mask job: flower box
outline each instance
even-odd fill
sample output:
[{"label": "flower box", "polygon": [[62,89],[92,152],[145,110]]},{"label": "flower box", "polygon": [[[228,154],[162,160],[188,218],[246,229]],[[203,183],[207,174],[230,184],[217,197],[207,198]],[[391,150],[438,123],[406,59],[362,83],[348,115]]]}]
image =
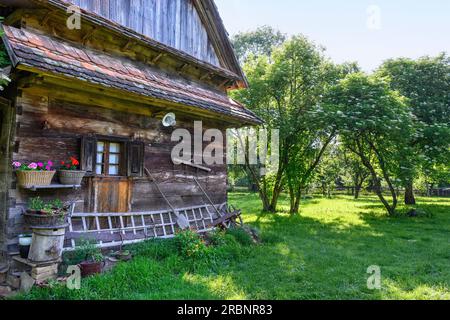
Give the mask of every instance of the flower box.
[{"label": "flower box", "polygon": [[50,185],[54,176],[57,171],[24,171],[20,170],[16,172],[18,183],[18,185],[25,188],[29,188],[35,186],[46,186]]},{"label": "flower box", "polygon": [[87,172],[79,170],[79,166],[80,164],[77,158],[73,157],[69,157],[71,158],[67,161],[62,161],[61,166],[58,172],[60,182],[64,185],[80,185],[84,176]]},{"label": "flower box", "polygon": [[59,179],[61,184],[66,185],[81,185],[82,180],[86,173],[85,171],[64,170],[59,170],[58,173]]}]

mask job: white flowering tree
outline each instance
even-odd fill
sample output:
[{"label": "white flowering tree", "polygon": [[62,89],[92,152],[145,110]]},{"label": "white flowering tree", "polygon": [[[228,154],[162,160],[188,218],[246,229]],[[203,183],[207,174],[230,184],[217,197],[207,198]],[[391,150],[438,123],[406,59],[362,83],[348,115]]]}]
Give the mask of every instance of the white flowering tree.
[{"label": "white flowering tree", "polygon": [[[404,97],[390,88],[387,80],[374,76],[368,76],[362,73],[355,73],[349,75],[337,85],[330,90],[325,107],[330,112],[334,112],[334,118],[342,143],[357,156],[370,173],[375,192],[390,215],[394,215],[398,202],[396,191],[396,179],[403,181],[411,175],[412,165],[408,161],[411,157],[411,149],[409,143],[409,138],[413,133],[413,127],[409,110]],[[387,185],[391,196],[390,200],[385,197],[382,187],[383,182]]]},{"label": "white flowering tree", "polygon": [[410,137],[410,144],[414,151],[414,158],[415,168],[410,178],[406,180],[405,187],[405,204],[415,204],[413,180],[421,170],[426,177],[442,177],[442,173],[450,162],[450,59],[445,53],[435,57],[424,57],[417,60],[413,60],[404,58],[389,60],[384,63],[377,72],[381,75],[389,77],[391,86],[394,90],[398,90],[402,95],[408,98],[407,102],[413,115],[413,123],[416,129],[415,134]]}]

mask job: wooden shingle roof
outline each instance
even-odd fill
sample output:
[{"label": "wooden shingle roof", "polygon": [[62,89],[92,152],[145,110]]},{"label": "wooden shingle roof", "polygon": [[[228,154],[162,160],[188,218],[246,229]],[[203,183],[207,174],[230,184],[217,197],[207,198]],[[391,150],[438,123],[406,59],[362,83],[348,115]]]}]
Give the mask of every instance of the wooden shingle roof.
[{"label": "wooden shingle roof", "polygon": [[4,26],[5,33],[3,38],[15,67],[19,69],[26,69],[33,68],[47,72],[75,78],[80,80],[161,100],[205,110],[233,118],[244,124],[261,124],[262,122],[256,115],[237,102],[231,99],[224,93],[207,88],[173,75],[169,77],[156,69],[132,60],[120,58],[37,33],[32,31],[8,26]]}]

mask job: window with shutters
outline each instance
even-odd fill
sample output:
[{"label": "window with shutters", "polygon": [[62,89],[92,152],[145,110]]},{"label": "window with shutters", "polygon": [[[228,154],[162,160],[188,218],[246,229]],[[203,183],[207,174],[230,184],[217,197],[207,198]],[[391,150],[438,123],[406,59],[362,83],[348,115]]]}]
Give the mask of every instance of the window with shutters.
[{"label": "window with shutters", "polygon": [[95,171],[96,175],[117,176],[121,175],[125,171],[120,169],[125,165],[122,162],[123,157],[123,145],[122,143],[107,141],[98,141],[96,147],[96,160]]},{"label": "window with shutters", "polygon": [[144,143],[133,141],[106,139],[98,139],[94,137],[86,137],[82,139],[81,162],[83,170],[87,171],[88,175],[98,176],[121,177],[125,176],[134,177],[142,177],[144,170]]}]

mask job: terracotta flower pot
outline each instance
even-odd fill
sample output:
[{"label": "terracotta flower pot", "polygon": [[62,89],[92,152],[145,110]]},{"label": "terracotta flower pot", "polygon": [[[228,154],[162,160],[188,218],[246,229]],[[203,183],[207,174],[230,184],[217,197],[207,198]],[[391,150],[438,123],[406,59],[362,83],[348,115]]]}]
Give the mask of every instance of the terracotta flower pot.
[{"label": "terracotta flower pot", "polygon": [[22,187],[29,188],[35,186],[46,186],[50,185],[54,176],[57,171],[24,171],[20,170],[16,172],[19,187],[20,186]]},{"label": "terracotta flower pot", "polygon": [[59,179],[61,184],[66,185],[80,185],[84,176],[85,176],[86,172],[84,171],[64,170],[59,170],[58,173]]},{"label": "terracotta flower pot", "polygon": [[83,277],[87,277],[92,275],[99,274],[101,273],[104,266],[105,266],[105,262],[104,261],[100,262],[94,262],[84,261],[79,264],[79,266],[81,270],[81,276]]}]

